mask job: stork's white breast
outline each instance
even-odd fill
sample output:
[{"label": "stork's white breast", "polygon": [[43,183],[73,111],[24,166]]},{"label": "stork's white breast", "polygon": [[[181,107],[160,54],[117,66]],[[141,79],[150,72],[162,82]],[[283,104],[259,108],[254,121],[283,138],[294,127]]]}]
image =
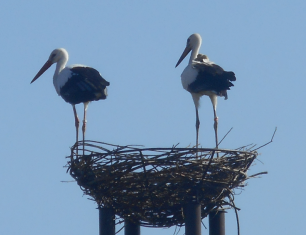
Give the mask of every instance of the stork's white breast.
[{"label": "stork's white breast", "polygon": [[181,80],[183,88],[187,90],[188,92],[188,88],[189,84],[190,84],[195,81],[198,74],[198,70],[194,68],[193,67],[191,64],[188,64],[188,65],[184,70],[181,75]]},{"label": "stork's white breast", "polygon": [[86,67],[88,66],[78,64],[74,64],[72,65],[66,66],[58,75],[58,76],[54,78],[53,83],[54,81],[54,86],[59,96],[60,94],[60,90],[67,82],[72,76],[73,75],[71,69],[75,67]]}]

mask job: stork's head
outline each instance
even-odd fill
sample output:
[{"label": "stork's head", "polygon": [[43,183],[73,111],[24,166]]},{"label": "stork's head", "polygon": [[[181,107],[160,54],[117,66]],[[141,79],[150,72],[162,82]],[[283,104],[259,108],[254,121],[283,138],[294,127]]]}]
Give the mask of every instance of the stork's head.
[{"label": "stork's head", "polygon": [[182,54],[175,67],[177,67],[188,54],[190,51],[196,49],[194,48],[199,48],[201,45],[202,40],[200,35],[196,33],[194,34],[193,34],[187,39],[187,43],[185,49]]},{"label": "stork's head", "polygon": [[194,34],[193,34],[187,39],[187,43],[186,47],[188,46],[192,49],[193,47],[197,45],[201,45],[202,39],[200,35],[196,33]]},{"label": "stork's head", "polygon": [[53,50],[50,55],[48,61],[50,61],[53,65],[53,63],[57,63],[60,60],[64,58],[67,60],[68,60],[68,52],[63,48],[60,48]]},{"label": "stork's head", "polygon": [[38,78],[54,63],[56,63],[62,60],[63,62],[62,64],[64,65],[68,60],[68,52],[63,48],[60,48],[53,50],[49,57],[49,58],[47,61],[42,67],[31,82],[32,83]]}]

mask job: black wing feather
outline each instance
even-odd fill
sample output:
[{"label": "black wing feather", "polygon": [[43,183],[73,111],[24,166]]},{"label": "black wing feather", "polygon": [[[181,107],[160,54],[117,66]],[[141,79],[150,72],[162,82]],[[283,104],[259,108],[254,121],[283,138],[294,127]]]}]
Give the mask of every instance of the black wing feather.
[{"label": "black wing feather", "polygon": [[65,85],[60,89],[60,94],[66,102],[73,104],[77,104],[79,103],[93,101],[95,100],[106,99],[107,95],[106,87],[111,84],[103,78],[98,71],[90,67],[74,67],[70,70],[72,71],[72,75]]},{"label": "black wing feather", "polygon": [[190,92],[197,93],[203,91],[214,91],[219,95],[227,97],[226,92],[226,90],[230,90],[230,86],[234,86],[232,82],[230,81],[235,81],[236,79],[234,72],[226,71],[225,71],[219,66],[215,64],[201,63],[197,63],[193,66],[198,69],[199,72],[197,77],[195,81],[189,85],[189,88]]}]

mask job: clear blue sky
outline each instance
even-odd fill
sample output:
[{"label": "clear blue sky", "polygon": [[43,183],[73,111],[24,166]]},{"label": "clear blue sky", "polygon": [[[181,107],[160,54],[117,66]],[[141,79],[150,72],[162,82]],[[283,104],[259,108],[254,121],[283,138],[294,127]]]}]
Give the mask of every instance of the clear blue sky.
[{"label": "clear blue sky", "polygon": [[[95,67],[110,83],[108,100],[90,103],[88,111],[88,125],[87,138],[114,144],[139,144],[149,147],[168,147],[178,143],[181,148],[195,143],[195,113],[191,96],[181,86],[180,75],[189,60],[184,61],[178,68],[174,67],[185,46],[187,37],[193,33],[202,34],[203,42],[200,51],[226,70],[234,71],[237,79],[227,101],[218,99],[219,135],[223,135],[233,126],[232,131],[220,147],[233,149],[251,143],[260,145],[269,141],[277,125],[278,129],[273,143],[260,150],[261,155],[251,168],[250,174],[266,170],[270,173],[258,179],[251,179],[242,193],[236,196],[236,204],[239,208],[241,234],[304,234],[305,210],[305,126],[306,26],[305,1],[224,1],[57,1],[11,1],[0,2],[1,101],[0,136],[0,172],[1,182],[0,205],[0,234],[43,234],[47,235],[76,234],[98,234],[98,214],[95,203],[87,199],[75,182],[63,183],[72,179],[64,167],[75,139],[74,122],[72,108],[56,94],[52,81],[55,65],[34,83],[29,84],[54,48],[65,47],[70,57],[68,64],[79,63]],[[214,140],[212,107],[208,98],[203,96],[200,111],[200,142],[203,147],[213,147]],[[230,210],[226,217],[226,234],[236,234],[236,224],[234,212]],[[174,229],[142,229],[143,234],[173,234]],[[209,234],[203,227],[202,234]],[[180,235],[185,232],[181,228]]]}]

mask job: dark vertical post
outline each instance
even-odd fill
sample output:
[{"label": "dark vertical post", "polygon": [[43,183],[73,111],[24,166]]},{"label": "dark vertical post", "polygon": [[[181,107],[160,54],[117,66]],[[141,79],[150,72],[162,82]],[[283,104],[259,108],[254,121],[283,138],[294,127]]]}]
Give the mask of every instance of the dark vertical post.
[{"label": "dark vertical post", "polygon": [[201,204],[199,203],[193,202],[195,203],[188,203],[184,208],[185,226],[185,235],[201,235]]},{"label": "dark vertical post", "polygon": [[209,213],[209,235],[225,235],[225,211],[223,210],[215,210]]},{"label": "dark vertical post", "polygon": [[125,220],[125,233],[123,234],[128,235],[140,235],[140,226],[139,222],[136,222],[136,223],[129,220]]},{"label": "dark vertical post", "polygon": [[115,235],[115,214],[113,208],[106,208],[108,207],[103,208],[99,207],[99,235]]}]

